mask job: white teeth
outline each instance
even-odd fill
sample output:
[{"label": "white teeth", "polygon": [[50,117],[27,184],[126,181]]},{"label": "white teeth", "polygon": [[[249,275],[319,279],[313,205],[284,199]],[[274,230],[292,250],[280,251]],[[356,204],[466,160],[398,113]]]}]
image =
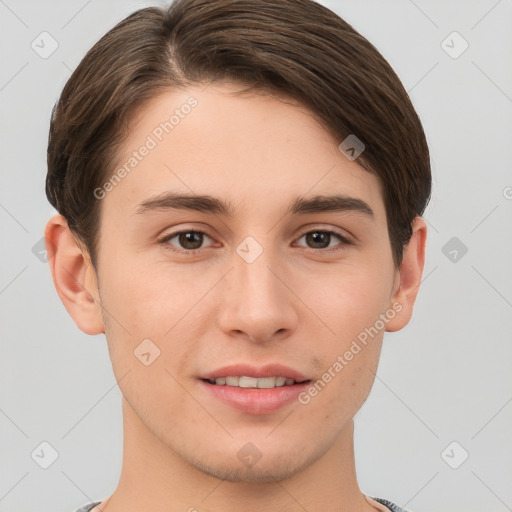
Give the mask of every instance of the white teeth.
[{"label": "white teeth", "polygon": [[258,387],[258,383],[259,379],[258,378],[254,378],[243,376],[239,378],[239,381],[238,386],[244,388],[253,388]]},{"label": "white teeth", "polygon": [[225,385],[234,387],[249,388],[271,389],[272,388],[292,385],[296,382],[292,379],[288,379],[285,377],[274,377],[258,378],[243,376],[239,377],[235,376],[229,376],[213,379],[209,379],[211,383],[215,382],[216,385]]},{"label": "white teeth", "polygon": [[260,388],[266,388],[264,389],[277,387],[276,382],[276,377],[269,377],[267,378],[260,378],[256,379],[257,381],[257,387]]}]

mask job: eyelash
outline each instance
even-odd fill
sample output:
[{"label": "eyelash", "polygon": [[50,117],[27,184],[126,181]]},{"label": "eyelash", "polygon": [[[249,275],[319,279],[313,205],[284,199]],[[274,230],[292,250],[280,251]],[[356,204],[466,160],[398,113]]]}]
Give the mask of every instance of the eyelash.
[{"label": "eyelash", "polygon": [[[351,241],[336,231],[323,229],[315,229],[302,233],[299,237],[299,239],[310,233],[326,233],[334,236],[340,239],[342,243],[341,247],[319,249],[315,249],[301,246],[306,252],[319,253],[335,253],[344,250],[346,245],[354,245]],[[188,233],[196,233],[203,234],[212,239],[213,238],[203,231],[189,229],[175,232],[167,235],[158,241],[163,244],[166,249],[179,254],[186,255],[194,255],[199,253],[201,249],[190,250],[182,249],[178,249],[168,243],[172,239],[178,235]]]}]

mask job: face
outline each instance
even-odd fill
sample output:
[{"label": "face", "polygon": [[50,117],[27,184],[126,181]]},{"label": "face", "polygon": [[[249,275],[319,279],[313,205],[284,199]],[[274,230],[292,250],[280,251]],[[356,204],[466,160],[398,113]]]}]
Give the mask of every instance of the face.
[{"label": "face", "polygon": [[[240,86],[218,82],[214,85],[167,92],[153,99],[135,118],[118,158],[118,178],[98,191],[102,212],[97,276],[105,331],[113,368],[126,402],[161,447],[172,450],[196,468],[222,479],[253,481],[288,477],[320,458],[351,425],[352,419],[367,397],[377,365],[383,333],[398,309],[392,298],[398,275],[393,266],[382,192],[378,179],[340,152],[338,144],[304,107],[266,95],[232,95]],[[208,383],[208,377],[255,377],[228,381],[248,388]],[[269,388],[283,382],[275,376],[308,381]],[[201,202],[175,196],[211,196]],[[339,199],[308,204],[310,200],[335,196]],[[244,460],[261,457],[252,468]],[[341,196],[358,200],[341,202]]]}]

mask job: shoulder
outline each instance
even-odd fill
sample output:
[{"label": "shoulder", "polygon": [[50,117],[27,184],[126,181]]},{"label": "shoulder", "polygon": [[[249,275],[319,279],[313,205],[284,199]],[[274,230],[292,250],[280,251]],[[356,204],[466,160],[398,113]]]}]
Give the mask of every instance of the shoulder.
[{"label": "shoulder", "polygon": [[393,512],[409,512],[409,511],[386,499],[374,497],[370,498],[382,505],[383,505]]},{"label": "shoulder", "polygon": [[93,502],[85,505],[79,508],[76,512],[90,512],[93,508],[101,503],[101,501],[97,501],[99,502]]}]

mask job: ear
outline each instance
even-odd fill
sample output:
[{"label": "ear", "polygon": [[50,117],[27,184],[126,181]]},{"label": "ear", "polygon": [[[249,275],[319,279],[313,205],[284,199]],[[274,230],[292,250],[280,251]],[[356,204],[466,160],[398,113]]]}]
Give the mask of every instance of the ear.
[{"label": "ear", "polygon": [[408,324],[412,316],[413,308],[419,289],[424,265],[427,234],[427,226],[425,220],[418,216],[413,220],[413,233],[409,242],[404,249],[404,256],[400,269],[396,271],[395,281],[392,294],[390,306],[398,313],[386,325],[386,331],[392,332],[400,330]]},{"label": "ear", "polygon": [[66,309],[76,324],[84,333],[92,335],[104,333],[104,328],[96,274],[89,257],[88,253],[80,248],[74,238],[68,226],[66,219],[58,213],[48,221],[44,233],[48,260],[54,284],[57,292]]}]

